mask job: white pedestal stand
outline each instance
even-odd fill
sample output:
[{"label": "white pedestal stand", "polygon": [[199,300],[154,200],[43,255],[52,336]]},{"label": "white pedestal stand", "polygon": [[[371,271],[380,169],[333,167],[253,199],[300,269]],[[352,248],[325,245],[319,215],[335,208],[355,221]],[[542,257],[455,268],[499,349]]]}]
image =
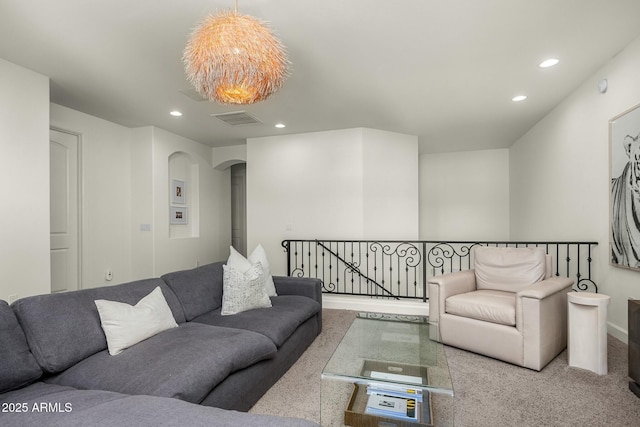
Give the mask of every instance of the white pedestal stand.
[{"label": "white pedestal stand", "polygon": [[610,299],[607,295],[585,292],[568,292],[568,356],[569,366],[590,370],[600,375],[607,375],[607,309]]}]

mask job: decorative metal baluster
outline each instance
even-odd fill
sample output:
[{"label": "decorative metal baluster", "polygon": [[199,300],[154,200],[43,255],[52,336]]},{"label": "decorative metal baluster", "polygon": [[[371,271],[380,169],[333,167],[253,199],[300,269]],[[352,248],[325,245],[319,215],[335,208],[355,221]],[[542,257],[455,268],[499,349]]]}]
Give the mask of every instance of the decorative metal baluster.
[{"label": "decorative metal baluster", "polygon": [[[377,251],[375,248],[375,246],[372,246],[371,248],[374,255],[374,269],[373,267],[374,273],[374,280],[377,284],[378,280],[378,262]],[[377,288],[374,288],[375,295],[377,295]]]},{"label": "decorative metal baluster", "polygon": [[311,275],[312,264],[311,253],[311,242],[307,242],[307,252],[308,272],[309,278]]},{"label": "decorative metal baluster", "polygon": [[[334,242],[336,247],[335,249],[331,248],[331,242],[329,242],[329,245],[332,250],[330,253],[330,263],[329,267],[330,271],[330,280],[333,280],[333,276],[334,270],[333,271],[334,263],[334,257],[337,265],[339,253],[339,242]],[[336,274],[335,287],[339,293],[340,291],[340,284],[337,266],[335,272]],[[344,289],[343,292],[344,294]]]},{"label": "decorative metal baluster", "polygon": [[566,260],[566,277],[570,277],[570,260],[571,262],[569,245],[568,243],[566,246],[566,255],[567,253]]},{"label": "decorative metal baluster", "polygon": [[[315,262],[315,277],[318,277],[318,267],[319,269],[318,262],[318,251],[317,244],[314,248]],[[309,242],[310,247],[311,249],[311,242]]]},{"label": "decorative metal baluster", "polygon": [[[358,272],[362,271],[363,266],[362,251],[362,242],[357,242],[356,249]],[[363,276],[360,274],[358,274],[358,293],[362,293],[363,280],[364,280]]]},{"label": "decorative metal baluster", "polygon": [[581,261],[580,256],[580,245],[577,245],[577,264],[576,279],[576,283],[580,283],[581,279],[580,264]]},{"label": "decorative metal baluster", "polygon": [[[422,301],[426,303],[428,296],[428,291],[427,270],[426,265],[423,261],[422,266]],[[422,250],[421,259],[426,260],[426,242],[422,242]]]},{"label": "decorative metal baluster", "polygon": [[[327,292],[331,292],[332,290],[330,289],[325,276],[326,266],[324,249],[324,245],[322,245],[322,249],[320,253],[322,257],[322,285]],[[316,242],[316,250],[318,250],[317,244],[318,245],[320,244],[320,242]]]},{"label": "decorative metal baluster", "polygon": [[286,259],[287,265],[287,276],[291,276],[290,259],[289,249],[290,245],[291,242],[289,240],[285,240],[281,242],[281,246],[283,247],[285,253],[287,253],[287,257]]}]

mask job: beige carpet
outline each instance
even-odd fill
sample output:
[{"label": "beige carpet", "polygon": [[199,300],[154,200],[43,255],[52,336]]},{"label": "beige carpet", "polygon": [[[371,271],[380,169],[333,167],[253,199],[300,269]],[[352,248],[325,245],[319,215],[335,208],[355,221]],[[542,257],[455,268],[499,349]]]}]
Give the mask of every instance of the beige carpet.
[{"label": "beige carpet", "polygon": [[[628,390],[627,367],[627,345],[609,335],[608,344],[608,375],[600,376],[589,371],[568,367],[566,350],[539,373],[475,354],[450,347],[445,348],[454,387],[455,425],[463,427],[560,426],[580,426],[635,427],[640,426],[640,399]],[[324,309],[323,314],[323,330],[311,346],[281,379],[249,412],[256,413],[298,417],[320,422],[320,374],[326,362],[353,320],[355,312]]]}]

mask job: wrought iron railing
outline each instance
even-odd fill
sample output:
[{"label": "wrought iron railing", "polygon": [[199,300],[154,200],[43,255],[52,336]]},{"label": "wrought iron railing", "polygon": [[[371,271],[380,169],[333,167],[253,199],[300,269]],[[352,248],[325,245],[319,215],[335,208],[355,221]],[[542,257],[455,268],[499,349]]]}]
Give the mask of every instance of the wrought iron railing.
[{"label": "wrought iron railing", "polygon": [[323,293],[368,296],[376,298],[428,300],[427,285],[429,277],[452,272],[470,269],[473,264],[472,249],[476,245],[503,247],[543,247],[553,262],[552,274],[575,278],[574,290],[598,292],[598,288],[592,276],[593,271],[592,252],[598,242],[559,242],[495,241],[475,242],[453,241],[419,241],[325,240],[283,240],[282,245],[287,255],[287,274],[291,276],[317,278],[323,281]]}]

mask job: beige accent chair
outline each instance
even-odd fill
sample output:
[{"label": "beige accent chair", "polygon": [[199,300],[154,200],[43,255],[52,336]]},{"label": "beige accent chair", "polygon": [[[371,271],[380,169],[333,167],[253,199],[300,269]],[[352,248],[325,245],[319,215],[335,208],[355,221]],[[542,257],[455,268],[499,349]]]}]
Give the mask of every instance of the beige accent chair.
[{"label": "beige accent chair", "polygon": [[567,346],[567,294],[575,283],[571,278],[551,276],[551,257],[546,254],[543,248],[488,247],[477,246],[472,249],[473,269],[434,277],[428,280],[429,294],[429,318],[438,323],[438,339],[443,343],[539,371],[560,353]]}]

